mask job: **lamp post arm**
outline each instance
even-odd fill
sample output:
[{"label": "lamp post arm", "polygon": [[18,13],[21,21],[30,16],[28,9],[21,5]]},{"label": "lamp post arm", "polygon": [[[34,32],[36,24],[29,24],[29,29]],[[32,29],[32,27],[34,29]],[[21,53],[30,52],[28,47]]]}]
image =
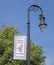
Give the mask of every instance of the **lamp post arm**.
[{"label": "lamp post arm", "polygon": [[41,14],[43,14],[43,11],[41,7],[37,5],[31,5],[28,9],[28,11],[30,11],[32,7],[33,9],[31,10],[36,9],[37,12],[37,9],[41,11]]},{"label": "lamp post arm", "polygon": [[31,5],[28,9],[28,23],[30,23],[30,17],[29,19],[30,15],[30,11],[35,11],[36,13],[37,9],[38,11],[39,9],[41,14],[39,15],[43,15],[43,11],[41,7],[37,5]]}]

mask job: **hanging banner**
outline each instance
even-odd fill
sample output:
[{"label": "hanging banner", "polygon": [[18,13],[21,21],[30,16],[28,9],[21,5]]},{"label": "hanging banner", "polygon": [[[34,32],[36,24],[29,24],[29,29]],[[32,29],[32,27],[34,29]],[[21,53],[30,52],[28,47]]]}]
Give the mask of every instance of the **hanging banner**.
[{"label": "hanging banner", "polygon": [[19,36],[15,35],[14,40],[14,59],[22,60],[26,60],[26,48],[27,40],[27,36]]}]

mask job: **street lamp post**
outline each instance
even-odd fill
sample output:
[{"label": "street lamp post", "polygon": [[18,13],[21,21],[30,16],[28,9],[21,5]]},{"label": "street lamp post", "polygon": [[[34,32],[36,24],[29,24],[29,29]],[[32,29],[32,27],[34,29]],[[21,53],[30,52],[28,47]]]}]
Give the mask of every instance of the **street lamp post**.
[{"label": "street lamp post", "polygon": [[40,18],[40,22],[39,26],[42,32],[44,29],[45,27],[46,29],[47,25],[45,22],[45,17],[43,15],[43,11],[41,7],[37,5],[31,5],[28,9],[28,16],[27,29],[27,59],[28,65],[30,65],[30,11],[35,11],[35,12],[39,10],[40,10],[40,16],[39,14]]}]

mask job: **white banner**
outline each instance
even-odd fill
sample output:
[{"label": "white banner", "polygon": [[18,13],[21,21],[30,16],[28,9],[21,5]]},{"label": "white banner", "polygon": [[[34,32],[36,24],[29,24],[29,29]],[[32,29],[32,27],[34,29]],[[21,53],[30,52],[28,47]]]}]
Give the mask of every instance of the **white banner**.
[{"label": "white banner", "polygon": [[26,60],[26,48],[27,40],[27,36],[19,36],[15,35],[14,40],[14,59],[22,60]]}]

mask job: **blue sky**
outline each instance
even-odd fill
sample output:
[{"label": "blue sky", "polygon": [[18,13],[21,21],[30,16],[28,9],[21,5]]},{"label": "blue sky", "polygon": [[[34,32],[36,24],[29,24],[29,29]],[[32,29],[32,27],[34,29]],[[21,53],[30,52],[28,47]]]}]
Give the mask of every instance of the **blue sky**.
[{"label": "blue sky", "polygon": [[3,25],[9,26],[13,26],[19,30],[22,34],[27,34],[27,24],[26,24],[28,20],[28,7],[33,4],[37,4],[37,5],[41,6],[42,10],[43,8],[44,15],[46,19],[47,20],[45,20],[48,25],[48,26],[45,32],[41,32],[39,29],[38,24],[39,26],[39,15],[38,17],[39,13],[40,12],[33,13],[32,11],[30,15],[31,29],[31,40],[36,44],[43,46],[43,48],[45,52],[46,53],[44,53],[47,57],[46,61],[47,59],[46,65],[54,65],[54,50],[53,52],[54,46],[54,28],[53,30],[54,26],[54,0],[0,0],[0,27]]}]

